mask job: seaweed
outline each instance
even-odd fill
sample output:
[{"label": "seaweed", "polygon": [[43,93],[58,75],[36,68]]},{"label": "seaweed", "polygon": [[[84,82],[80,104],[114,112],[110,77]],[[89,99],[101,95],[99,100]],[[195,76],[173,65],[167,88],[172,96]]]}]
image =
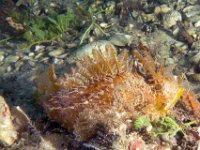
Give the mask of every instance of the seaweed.
[{"label": "seaweed", "polygon": [[150,133],[154,136],[163,135],[163,134],[176,135],[176,133],[180,131],[183,132],[183,130],[181,126],[177,124],[175,120],[170,117],[167,116],[167,117],[162,118],[157,122],[156,123],[154,126],[153,131]]},{"label": "seaweed", "polygon": [[85,39],[89,34],[90,32],[96,28],[100,30],[98,31],[100,31],[104,34],[106,35],[106,34],[102,28],[96,23],[96,19],[97,17],[96,16],[100,13],[104,12],[104,10],[98,12],[94,14],[94,13],[91,7],[90,7],[88,11],[89,13],[90,19],[91,21],[89,22],[91,22],[89,26],[88,28],[87,26],[87,28],[81,37],[80,41],[80,45],[83,44],[83,43]]},{"label": "seaweed", "polygon": [[151,126],[150,118],[148,116],[144,115],[139,117],[135,120],[134,125],[134,127],[136,130],[150,126]]},{"label": "seaweed", "polygon": [[71,8],[66,8],[68,9],[60,12],[58,12],[54,11],[46,13],[42,13],[35,14],[36,9],[40,10],[39,12],[41,12],[41,9],[38,5],[43,2],[41,0],[38,4],[33,1],[22,1],[17,3],[19,8],[22,4],[29,8],[18,10],[20,9],[12,10],[9,14],[9,18],[8,16],[6,20],[9,25],[8,26],[12,28],[15,32],[15,36],[10,35],[11,37],[4,39],[0,42],[4,42],[13,39],[18,39],[25,40],[28,49],[29,48],[35,44],[46,43],[53,41],[57,41],[64,40],[64,35],[68,32],[75,29],[77,25],[77,16]]},{"label": "seaweed", "polygon": [[64,34],[70,30],[70,29],[75,27],[76,23],[76,18],[72,10],[70,9],[68,9],[68,11],[66,13],[53,15],[51,16],[39,16],[27,23],[29,28],[29,30],[28,30],[22,35],[24,39],[28,40],[29,46],[27,47],[31,47],[33,45],[41,43],[49,42],[55,40],[62,40],[63,34]]}]

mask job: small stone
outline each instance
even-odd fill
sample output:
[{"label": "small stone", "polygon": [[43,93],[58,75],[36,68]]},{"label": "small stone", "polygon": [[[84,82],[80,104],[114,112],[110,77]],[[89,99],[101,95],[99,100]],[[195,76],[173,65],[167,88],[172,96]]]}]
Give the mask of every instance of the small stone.
[{"label": "small stone", "polygon": [[200,27],[200,20],[198,21],[193,25],[196,27]]},{"label": "small stone", "polygon": [[155,7],[154,13],[159,14],[161,14],[169,12],[171,9],[172,8],[170,8],[165,4]]},{"label": "small stone", "polygon": [[31,61],[28,61],[28,64],[33,67],[35,66],[35,62]]},{"label": "small stone", "polygon": [[76,43],[67,43],[66,46],[68,48],[74,48],[78,46],[78,44]]},{"label": "small stone", "polygon": [[8,72],[10,72],[12,69],[11,65],[10,67],[9,65],[6,70]]},{"label": "small stone", "polygon": [[28,56],[23,56],[22,60],[23,59],[24,60],[28,60],[32,59]]},{"label": "small stone", "polygon": [[48,55],[53,57],[57,57],[63,53],[65,51],[62,49],[57,49],[59,50],[54,50],[48,53]]},{"label": "small stone", "polygon": [[0,61],[1,63],[4,59],[4,55],[0,55]]},{"label": "small stone", "polygon": [[21,66],[25,65],[24,64],[24,62],[22,61],[17,61],[19,62],[15,63],[15,70],[18,71],[20,70]]},{"label": "small stone", "polygon": [[33,58],[37,59],[43,56],[43,53],[40,53],[38,54]]},{"label": "small stone", "polygon": [[5,62],[8,63],[13,63],[18,61],[19,60],[19,56],[9,56],[5,58]]},{"label": "small stone", "polygon": [[101,24],[100,22],[100,27],[105,28],[109,27],[108,26],[108,24],[104,22],[102,22]]},{"label": "small stone", "polygon": [[44,49],[46,47],[41,45],[36,45],[34,51],[36,52]]},{"label": "small stone", "polygon": [[28,53],[29,58],[30,57],[34,57],[32,56],[36,55],[32,52]]},{"label": "small stone", "polygon": [[131,12],[131,13],[133,17],[134,18],[135,18],[139,15],[138,11],[134,10]]},{"label": "small stone", "polygon": [[145,22],[154,21],[156,20],[156,18],[155,14],[142,14],[142,16],[145,21]]},{"label": "small stone", "polygon": [[89,41],[90,43],[94,42],[94,37],[90,36],[92,37],[89,37]]},{"label": "small stone", "polygon": [[135,27],[134,26],[134,24],[130,23],[128,26],[131,28]]},{"label": "small stone", "polygon": [[149,134],[151,132],[153,128],[152,125],[148,125],[150,126],[147,126],[146,130]]},{"label": "small stone", "polygon": [[47,62],[49,59],[49,57],[45,57],[40,60],[38,61],[43,62]]},{"label": "small stone", "polygon": [[62,59],[66,58],[69,54],[67,53],[63,53],[65,54],[60,55],[58,58]]},{"label": "small stone", "polygon": [[170,28],[175,25],[176,25],[177,21],[182,21],[182,16],[180,12],[176,11],[171,11],[163,15],[163,24],[165,28]]}]

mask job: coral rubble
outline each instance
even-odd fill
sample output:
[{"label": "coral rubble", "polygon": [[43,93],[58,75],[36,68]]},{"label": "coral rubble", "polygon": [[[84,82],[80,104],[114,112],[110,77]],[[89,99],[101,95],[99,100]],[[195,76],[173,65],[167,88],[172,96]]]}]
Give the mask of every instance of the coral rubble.
[{"label": "coral rubble", "polygon": [[[153,59],[147,51],[144,51],[144,55],[135,50],[133,54],[143,66],[143,70],[148,74],[150,74],[153,81],[152,83],[146,82],[147,78],[138,71],[137,66],[129,56],[128,52],[124,50],[119,55],[113,46],[107,46],[105,51],[103,52],[97,49],[93,51],[93,57],[85,56],[77,62],[77,66],[72,73],[58,79],[56,78],[53,67],[51,66],[48,71],[39,77],[38,78],[38,91],[42,96],[42,102],[45,110],[50,118],[56,121],[69,130],[74,130],[78,139],[85,140],[95,134],[98,124],[105,124],[110,130],[110,131],[116,134],[121,134],[120,128],[123,124],[126,126],[128,122],[142,115],[147,115],[152,120],[157,120],[161,117],[165,116],[170,113],[172,109],[177,102],[186,92],[177,81],[165,76],[162,69],[157,67]],[[186,96],[184,101],[187,101]]]}]

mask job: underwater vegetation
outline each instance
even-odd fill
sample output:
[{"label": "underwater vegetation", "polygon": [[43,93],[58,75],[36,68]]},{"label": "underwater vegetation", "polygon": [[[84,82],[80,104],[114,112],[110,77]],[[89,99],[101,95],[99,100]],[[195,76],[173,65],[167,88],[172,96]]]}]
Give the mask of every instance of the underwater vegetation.
[{"label": "underwater vegetation", "polygon": [[[38,92],[41,102],[46,112],[51,119],[59,123],[64,127],[75,132],[79,140],[86,140],[95,134],[97,129],[97,124],[105,124],[114,134],[120,134],[118,129],[122,123],[126,124],[127,120],[136,120],[135,125],[136,129],[148,126],[152,122],[159,122],[159,127],[169,127],[168,133],[172,133],[173,134],[181,130],[174,120],[167,116],[173,116],[175,106],[179,99],[180,99],[197,118],[200,118],[198,111],[200,110],[200,103],[191,95],[194,95],[182,87],[180,82],[177,81],[170,77],[165,76],[163,68],[156,65],[153,59],[147,51],[133,51],[134,58],[129,56],[128,51],[124,50],[117,54],[117,50],[112,45],[107,45],[105,51],[101,51],[97,49],[93,50],[93,57],[85,56],[77,62],[77,66],[73,69],[72,73],[66,74],[63,77],[57,78],[54,70],[54,66],[50,66],[47,72],[45,72],[37,78]],[[166,130],[163,129],[158,129],[157,136]],[[142,64],[143,74],[138,68],[138,64]],[[147,116],[142,119],[137,119],[141,116]],[[174,125],[170,128],[169,124]]]},{"label": "underwater vegetation", "polygon": [[[28,45],[27,47],[29,48],[35,44],[46,43],[59,40],[59,41],[63,40],[63,36],[69,32],[69,31],[73,30],[77,27],[76,22],[77,24],[77,17],[74,12],[70,7],[65,7],[62,5],[60,6],[59,4],[55,5],[51,2],[46,3],[46,1],[22,1],[24,0],[16,2],[11,9],[8,4],[6,4],[5,8],[10,8],[10,10],[6,9],[7,10],[7,14],[2,14],[3,17],[0,18],[0,22],[4,22],[4,26],[5,26],[9,29],[5,30],[2,30],[2,32],[8,32],[9,36],[8,38],[4,38],[4,39],[0,41],[1,42],[3,43],[9,40],[19,40],[24,41],[24,46]],[[58,5],[62,8],[57,8],[57,5]],[[9,3],[13,0],[8,0]]]},{"label": "underwater vegetation", "polygon": [[[66,40],[70,41],[70,34],[74,39],[79,38],[80,42],[78,43],[81,45],[89,38],[91,33],[99,32],[106,36],[105,31],[100,27],[97,17],[99,15],[103,15],[107,18],[112,16],[114,13],[114,8],[107,9],[100,7],[102,4],[99,6],[90,6],[86,5],[87,3],[80,4],[76,3],[72,6],[66,6],[61,2],[56,3],[56,4],[49,2],[50,4],[46,3],[46,1],[40,1],[36,2],[32,1],[26,1],[22,0],[17,2],[15,6],[2,18],[0,18],[0,22],[3,21],[5,25],[9,28],[9,37],[0,40],[0,44],[10,40],[20,40],[24,42],[25,48],[29,48],[33,46],[33,45],[59,41],[66,41]],[[77,36],[77,29],[79,33],[80,31],[80,36]],[[60,6],[60,8],[57,7]]]},{"label": "underwater vegetation", "polygon": [[[49,15],[42,15],[29,18],[27,14],[24,15],[22,21],[23,19],[23,24],[17,23],[16,20],[20,20],[21,13],[20,15],[16,13],[14,17],[7,17],[7,21],[11,27],[20,32],[18,36],[18,37],[27,41],[30,46],[29,47],[35,44],[43,43],[48,42],[55,40],[62,40],[64,34],[76,26],[76,18],[74,13],[72,9],[68,9],[66,12],[59,14],[53,13]],[[17,18],[19,19],[14,19]]]}]

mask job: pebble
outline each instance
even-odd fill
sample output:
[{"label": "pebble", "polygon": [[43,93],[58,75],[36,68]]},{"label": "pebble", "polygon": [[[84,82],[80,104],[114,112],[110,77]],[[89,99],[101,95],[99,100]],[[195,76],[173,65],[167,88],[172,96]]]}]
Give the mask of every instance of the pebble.
[{"label": "pebble", "polygon": [[5,58],[5,60],[6,63],[13,63],[18,61],[19,60],[19,56],[13,56],[11,55]]},{"label": "pebble", "polygon": [[103,22],[101,24],[100,22],[100,27],[105,28],[107,28],[109,25],[107,23]]},{"label": "pebble", "polygon": [[196,27],[200,27],[200,20],[198,21],[193,25]]},{"label": "pebble", "polygon": [[163,141],[172,145],[173,143],[175,145],[176,144],[176,140],[174,136],[168,134],[164,134],[160,136]]},{"label": "pebble", "polygon": [[42,53],[37,54],[34,58],[35,59],[41,58],[44,54]]},{"label": "pebble", "polygon": [[19,62],[15,63],[15,70],[18,71],[20,70],[21,66],[25,65],[24,64],[24,62],[22,61],[17,61]]},{"label": "pebble", "polygon": [[10,67],[9,65],[6,70],[8,72],[10,72],[12,69],[11,65]]},{"label": "pebble", "polygon": [[171,9],[172,8],[170,8],[165,4],[155,7],[154,12],[154,13],[159,14],[161,14],[169,12]]},{"label": "pebble", "polygon": [[47,62],[49,59],[49,57],[44,57],[38,61],[42,62]]},{"label": "pebble", "polygon": [[48,53],[48,55],[53,57],[57,57],[63,53],[65,51],[62,49],[57,49],[59,50],[54,50]]},{"label": "pebble", "polygon": [[28,56],[23,56],[23,60],[30,60],[33,59]]},{"label": "pebble", "polygon": [[45,46],[41,45],[36,45],[34,51],[36,52],[42,50],[44,50]]},{"label": "pebble", "polygon": [[67,57],[69,54],[67,53],[63,53],[65,54],[60,55],[58,58],[62,59]]},{"label": "pebble", "polygon": [[156,19],[156,18],[155,14],[142,14],[142,16],[145,21],[146,22],[150,22],[150,21],[154,22]]},{"label": "pebble", "polygon": [[0,61],[1,63],[4,59],[5,58],[4,55],[0,55]]},{"label": "pebble", "polygon": [[28,53],[29,58],[30,57],[34,57],[32,56],[36,55],[32,52]]},{"label": "pebble", "polygon": [[100,48],[101,51],[105,51],[106,44],[107,45],[111,45],[111,42],[104,40],[101,40],[91,43],[85,45],[81,47],[76,50],[71,52],[70,56],[74,57],[81,58],[85,55],[87,55],[91,57],[93,56],[92,54],[92,50],[96,48]]},{"label": "pebble", "polygon": [[67,43],[66,46],[68,48],[74,48],[78,46],[78,44],[76,43]]},{"label": "pebble", "polygon": [[175,25],[176,25],[177,21],[182,21],[182,17],[180,12],[176,11],[170,11],[170,12],[163,15],[163,23],[164,27],[169,28]]}]

